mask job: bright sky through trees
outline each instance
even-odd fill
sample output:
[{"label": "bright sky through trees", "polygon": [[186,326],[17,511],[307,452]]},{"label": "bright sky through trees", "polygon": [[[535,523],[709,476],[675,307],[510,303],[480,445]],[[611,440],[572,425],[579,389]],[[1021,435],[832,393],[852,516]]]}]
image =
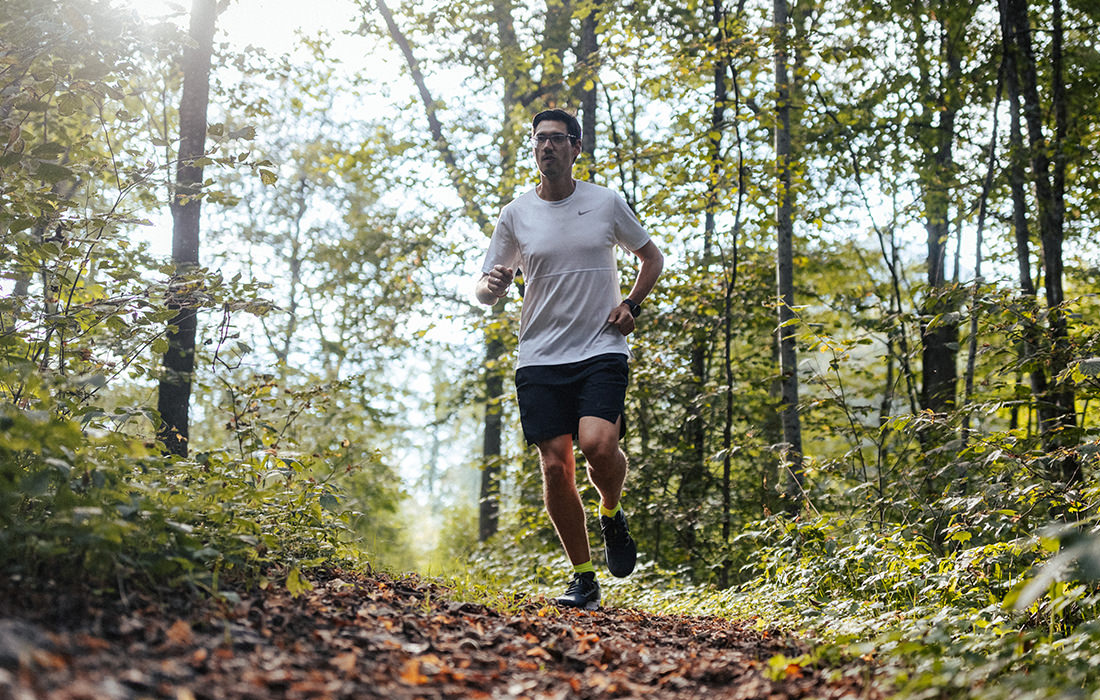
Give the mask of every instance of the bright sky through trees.
[{"label": "bright sky through trees", "polygon": [[[308,59],[309,50],[303,46],[302,38],[324,34],[331,43],[326,55],[343,64],[348,74],[361,70],[369,61],[373,72],[386,65],[384,61],[374,59],[369,52],[372,47],[360,36],[350,36],[345,32],[357,25],[358,9],[350,0],[318,0],[308,3],[291,0],[232,0],[226,10],[218,16],[216,41],[226,43],[234,50],[241,50],[251,46],[262,50],[272,57],[284,54]],[[186,27],[190,11],[190,0],[118,0],[120,5],[131,7],[148,21],[171,21]],[[166,209],[160,216],[153,215],[154,226],[144,231],[154,254],[167,255],[170,242],[170,220]],[[217,113],[217,105],[211,107]]]},{"label": "bright sky through trees", "polygon": [[[251,45],[263,48],[272,53],[292,52],[297,47],[297,33],[313,34],[324,31],[337,37],[352,24],[357,13],[354,5],[346,0],[316,0],[312,2],[302,2],[295,0],[233,0],[218,20],[219,39],[240,47]],[[123,0],[130,6],[149,19],[169,17],[185,18],[189,11],[189,3],[184,0],[177,2],[170,0]],[[362,38],[355,41],[338,41],[334,48],[338,57],[348,59],[363,55],[349,48],[352,43],[360,44],[358,51],[362,49]]]}]

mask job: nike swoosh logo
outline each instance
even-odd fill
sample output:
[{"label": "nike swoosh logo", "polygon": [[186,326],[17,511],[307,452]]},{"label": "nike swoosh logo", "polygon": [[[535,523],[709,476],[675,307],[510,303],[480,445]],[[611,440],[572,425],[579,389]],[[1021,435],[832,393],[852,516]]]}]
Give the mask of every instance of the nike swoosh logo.
[{"label": "nike swoosh logo", "polygon": [[578,216],[582,216],[594,210],[592,209],[588,209],[590,210],[578,210]]}]

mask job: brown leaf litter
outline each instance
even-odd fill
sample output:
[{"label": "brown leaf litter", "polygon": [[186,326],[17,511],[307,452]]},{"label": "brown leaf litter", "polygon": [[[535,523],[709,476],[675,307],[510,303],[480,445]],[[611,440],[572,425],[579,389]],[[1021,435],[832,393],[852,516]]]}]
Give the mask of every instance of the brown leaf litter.
[{"label": "brown leaf litter", "polygon": [[480,604],[455,601],[448,590],[418,578],[331,571],[311,573],[313,588],[295,598],[277,585],[242,597],[239,603],[135,597],[125,601],[84,598],[45,587],[31,591],[13,581],[0,580],[0,700],[40,698],[55,700],[217,699],[439,698],[552,699],[636,697],[786,700],[790,698],[880,698],[882,694],[871,681],[873,669],[858,659],[836,669],[798,662],[807,647],[783,632],[760,630],[755,622],[677,615],[655,615],[628,608],[608,608],[594,612],[556,609],[541,599],[509,606],[502,612]]}]

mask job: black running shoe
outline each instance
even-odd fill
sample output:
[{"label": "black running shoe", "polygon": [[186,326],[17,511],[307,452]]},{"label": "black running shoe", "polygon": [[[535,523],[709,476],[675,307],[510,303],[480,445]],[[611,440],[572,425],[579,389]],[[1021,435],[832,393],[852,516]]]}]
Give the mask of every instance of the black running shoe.
[{"label": "black running shoe", "polygon": [[559,606],[579,608],[590,610],[595,610],[599,608],[600,598],[600,587],[595,577],[595,572],[574,573],[564,595],[556,598],[554,602]]},{"label": "black running shoe", "polygon": [[600,516],[600,524],[605,544],[605,555],[609,572],[617,577],[625,577],[630,575],[635,568],[637,553],[636,543],[630,535],[623,510],[621,508],[614,517]]}]

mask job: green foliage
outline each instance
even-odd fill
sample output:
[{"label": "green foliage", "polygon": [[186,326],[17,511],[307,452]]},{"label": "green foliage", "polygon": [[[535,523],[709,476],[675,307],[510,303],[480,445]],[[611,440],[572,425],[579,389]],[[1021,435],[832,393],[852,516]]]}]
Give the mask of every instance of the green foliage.
[{"label": "green foliage", "polygon": [[[216,591],[221,579],[253,584],[265,575],[285,575],[292,586],[302,568],[320,561],[364,556],[358,543],[383,531],[395,541],[390,519],[401,490],[378,452],[353,434],[316,431],[318,409],[329,408],[335,388],[346,390],[350,382],[318,382],[300,389],[262,377],[238,388],[232,372],[252,349],[236,330],[242,316],[271,313],[273,304],[257,297],[264,283],[208,268],[179,272],[148,254],[139,234],[162,207],[174,165],[174,116],[161,105],[177,104],[179,32],[170,25],[147,28],[134,15],[93,0],[60,4],[17,0],[0,9],[4,46],[0,48],[0,122],[6,139],[0,146],[0,481],[0,560],[5,568],[29,579],[46,576],[110,587],[188,582]],[[159,418],[150,407],[150,387],[157,378],[169,323],[182,296],[190,307],[221,312],[199,354],[205,361],[196,382],[205,384],[207,367],[218,371],[227,399],[228,441],[195,444],[195,460],[173,460],[161,456],[152,437]],[[223,174],[258,169],[263,183],[274,183],[271,161],[253,159],[245,143],[257,137],[255,127],[215,123],[209,130],[210,149],[202,162]],[[202,196],[219,204],[236,203],[231,191],[217,192],[210,179]],[[196,413],[220,420],[218,406],[199,402]],[[341,411],[330,410],[329,421],[340,420]]]},{"label": "green foliage", "polygon": [[[989,497],[943,500],[934,507],[952,512],[950,534],[941,548],[910,525],[885,528],[873,522],[825,517],[804,521],[770,518],[739,534],[738,544],[753,551],[753,562],[745,566],[742,585],[725,589],[692,583],[683,571],[664,570],[645,559],[629,580],[600,577],[606,604],[638,607],[659,614],[717,615],[757,621],[763,628],[778,626],[795,631],[815,645],[806,661],[859,657],[875,663],[880,685],[902,697],[1025,697],[1060,697],[1061,690],[1074,687],[1093,694],[1100,686],[1095,660],[1100,628],[1094,623],[1100,598],[1095,567],[1096,536],[1076,529],[1039,537],[1032,534],[1025,514],[1042,505],[1030,489],[1007,489],[1000,497],[1020,509],[994,508]],[[530,540],[500,540],[471,559],[471,569],[451,577],[450,584],[462,597],[504,607],[536,597],[557,595],[569,571],[552,546],[533,546]],[[1022,601],[1019,591],[1036,586],[1046,589],[1037,600]]]},{"label": "green foliage", "polygon": [[220,452],[205,453],[194,461],[165,458],[119,431],[96,437],[81,431],[79,424],[42,407],[30,411],[4,403],[0,420],[0,480],[4,484],[0,504],[0,560],[5,570],[33,579],[47,577],[99,586],[150,586],[186,582],[217,592],[220,579],[247,584],[282,570],[353,555],[355,504],[340,486],[327,477],[344,467],[327,463],[321,455],[284,460],[263,452],[242,457]]}]

